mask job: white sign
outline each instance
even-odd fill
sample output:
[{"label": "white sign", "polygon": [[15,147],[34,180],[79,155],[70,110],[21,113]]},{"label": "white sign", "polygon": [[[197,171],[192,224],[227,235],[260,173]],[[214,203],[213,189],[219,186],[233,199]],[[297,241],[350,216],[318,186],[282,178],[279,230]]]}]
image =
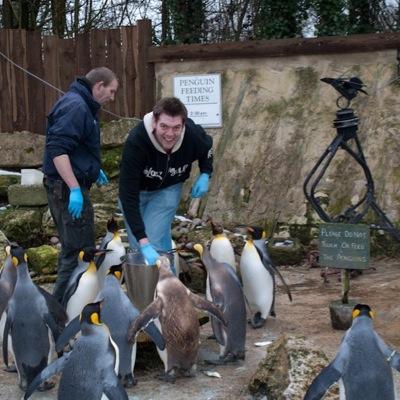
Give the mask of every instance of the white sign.
[{"label": "white sign", "polygon": [[222,127],[221,102],[221,78],[220,74],[209,74],[205,75],[174,76],[174,96],[180,99],[186,105],[188,112],[188,117],[194,120],[195,123],[206,127]]}]

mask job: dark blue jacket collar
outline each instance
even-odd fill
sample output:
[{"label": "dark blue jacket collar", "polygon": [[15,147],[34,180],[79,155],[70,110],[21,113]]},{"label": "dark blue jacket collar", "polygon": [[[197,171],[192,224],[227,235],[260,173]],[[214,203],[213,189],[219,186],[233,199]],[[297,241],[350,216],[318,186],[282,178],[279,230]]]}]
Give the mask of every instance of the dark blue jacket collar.
[{"label": "dark blue jacket collar", "polygon": [[89,83],[86,79],[82,78],[78,78],[70,85],[69,91],[77,93],[82,97],[88,106],[94,116],[96,116],[101,106],[93,97]]}]

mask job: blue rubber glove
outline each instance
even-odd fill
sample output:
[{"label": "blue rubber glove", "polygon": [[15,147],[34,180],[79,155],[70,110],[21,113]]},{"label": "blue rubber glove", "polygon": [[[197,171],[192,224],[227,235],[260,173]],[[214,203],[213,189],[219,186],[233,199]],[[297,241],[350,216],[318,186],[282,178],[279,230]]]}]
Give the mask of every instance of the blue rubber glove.
[{"label": "blue rubber glove", "polygon": [[149,265],[155,265],[158,258],[159,258],[159,254],[157,252],[150,243],[146,243],[146,244],[140,246],[140,249],[143,256]]},{"label": "blue rubber glove", "polygon": [[209,175],[205,173],[201,173],[203,174],[200,174],[192,188],[191,195],[193,198],[197,198],[201,197],[205,194],[207,193],[209,184]]},{"label": "blue rubber glove", "polygon": [[109,181],[106,174],[105,173],[102,169],[100,169],[98,179],[96,180],[96,184],[100,186],[105,185],[106,185],[110,182]]},{"label": "blue rubber glove", "polygon": [[80,188],[79,186],[70,189],[69,203],[68,208],[69,213],[71,214],[73,218],[80,218],[83,207],[83,196]]}]

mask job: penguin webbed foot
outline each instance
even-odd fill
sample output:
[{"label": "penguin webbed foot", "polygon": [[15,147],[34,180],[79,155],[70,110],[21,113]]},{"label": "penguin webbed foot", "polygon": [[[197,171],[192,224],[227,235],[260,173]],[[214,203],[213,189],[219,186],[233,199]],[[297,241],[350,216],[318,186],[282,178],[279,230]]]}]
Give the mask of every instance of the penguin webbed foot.
[{"label": "penguin webbed foot", "polygon": [[122,377],[119,375],[121,382],[125,388],[130,388],[134,387],[137,383],[137,379],[132,375],[134,374],[128,374],[123,377]]},{"label": "penguin webbed foot", "polygon": [[270,314],[271,317],[276,317],[276,313],[274,309],[271,309]]},{"label": "penguin webbed foot", "polygon": [[18,372],[16,366],[14,365],[10,366],[7,366],[3,368],[3,371],[10,373],[16,373]]},{"label": "penguin webbed foot", "polygon": [[260,312],[257,312],[254,316],[252,320],[251,324],[254,329],[256,329],[260,328],[264,326],[266,322],[266,319],[262,318]]},{"label": "penguin webbed foot", "polygon": [[192,368],[193,369],[180,369],[179,371],[182,376],[187,377],[195,377],[196,375],[196,370]]},{"label": "penguin webbed foot", "polygon": [[175,383],[176,379],[176,375],[174,370],[170,370],[172,371],[165,372],[161,374],[157,375],[157,379],[158,379],[165,382],[171,383]]},{"label": "penguin webbed foot", "polygon": [[36,389],[41,392],[50,390],[55,387],[55,382],[48,380],[49,381],[45,381]]}]

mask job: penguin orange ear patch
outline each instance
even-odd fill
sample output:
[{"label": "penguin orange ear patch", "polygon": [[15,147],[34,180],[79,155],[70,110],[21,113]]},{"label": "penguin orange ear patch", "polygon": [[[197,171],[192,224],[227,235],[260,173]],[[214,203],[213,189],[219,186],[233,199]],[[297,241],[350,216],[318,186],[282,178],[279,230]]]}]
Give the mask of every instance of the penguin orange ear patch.
[{"label": "penguin orange ear patch", "polygon": [[12,264],[16,267],[18,265],[18,261],[17,257],[12,257]]},{"label": "penguin orange ear patch", "polygon": [[99,314],[95,312],[90,315],[90,320],[93,324],[98,325],[100,325],[100,321]]},{"label": "penguin orange ear patch", "polygon": [[369,313],[369,315],[371,318],[372,320],[375,316],[377,314],[375,312],[371,310]]},{"label": "penguin orange ear patch", "polygon": [[25,253],[24,255],[24,259],[26,263],[28,261],[28,257]]},{"label": "penguin orange ear patch", "polygon": [[352,314],[352,318],[354,319],[360,315],[360,310],[358,309],[354,309],[356,310],[353,310]]},{"label": "penguin orange ear patch", "polygon": [[114,273],[115,277],[119,280],[121,279],[121,275],[122,275],[120,271],[115,271]]}]

